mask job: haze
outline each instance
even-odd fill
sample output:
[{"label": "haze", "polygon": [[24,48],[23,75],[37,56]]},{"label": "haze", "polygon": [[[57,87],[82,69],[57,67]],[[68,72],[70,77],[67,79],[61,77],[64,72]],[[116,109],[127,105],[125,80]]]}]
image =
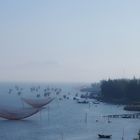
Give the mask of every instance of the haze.
[{"label": "haze", "polygon": [[135,75],[139,79],[140,71],[140,38],[140,20],[139,16],[140,12],[140,0],[131,1],[133,0],[2,0],[0,2],[0,81],[33,81],[64,82],[93,82],[109,78],[131,78]]}]

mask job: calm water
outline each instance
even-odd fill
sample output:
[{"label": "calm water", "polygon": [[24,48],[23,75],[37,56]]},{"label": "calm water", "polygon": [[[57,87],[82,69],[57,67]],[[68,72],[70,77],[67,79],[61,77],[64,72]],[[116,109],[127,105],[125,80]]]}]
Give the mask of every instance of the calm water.
[{"label": "calm water", "polygon": [[[72,100],[73,94],[79,93],[79,85],[66,84],[52,85],[51,84],[48,86],[62,88],[62,93],[58,96],[63,96],[65,93],[71,97],[69,100],[63,100],[61,101],[56,98],[49,106],[41,112],[27,119],[20,121],[11,121],[0,119],[0,140],[63,140],[98,140],[97,133],[105,133],[112,134],[112,140],[121,140],[122,134],[124,128],[124,136],[125,136],[124,140],[132,140],[136,136],[137,132],[140,128],[140,119],[120,119],[122,118],[115,119],[111,119],[111,123],[107,123],[106,119],[101,117],[102,115],[113,114],[126,113],[130,113],[123,110],[123,106],[109,105],[110,104],[101,103],[97,105],[94,104],[90,106],[86,104],[78,104]],[[17,94],[15,89],[12,94],[8,94],[8,88],[14,88],[14,84],[1,84],[0,87],[1,105],[13,107],[22,108],[22,104],[19,96]],[[36,93],[31,93],[29,89],[31,86],[31,84],[23,84],[19,86],[24,88],[23,96],[27,97],[36,96]],[[87,124],[85,121],[86,112],[87,114]],[[42,84],[41,88],[47,86]],[[40,95],[41,93],[44,91],[40,91]],[[98,120],[98,122],[95,121]]]}]

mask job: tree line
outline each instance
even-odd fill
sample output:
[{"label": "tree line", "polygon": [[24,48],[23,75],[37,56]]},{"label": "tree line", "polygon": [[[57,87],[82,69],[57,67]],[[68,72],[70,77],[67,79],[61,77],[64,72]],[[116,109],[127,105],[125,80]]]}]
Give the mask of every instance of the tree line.
[{"label": "tree line", "polygon": [[133,78],[135,79],[118,79],[110,80],[112,79],[106,80],[101,81],[101,98],[106,101],[119,102],[125,103],[134,102],[140,102],[140,79],[139,79]]}]

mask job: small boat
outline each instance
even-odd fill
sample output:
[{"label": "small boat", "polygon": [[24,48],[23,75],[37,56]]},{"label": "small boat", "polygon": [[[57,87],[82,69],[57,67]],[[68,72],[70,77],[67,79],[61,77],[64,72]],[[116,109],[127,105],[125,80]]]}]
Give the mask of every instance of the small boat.
[{"label": "small boat", "polygon": [[76,97],[76,99],[77,103],[84,104],[88,104],[89,102],[89,100],[82,98],[80,98]]},{"label": "small boat", "polygon": [[84,104],[88,104],[90,102],[86,100],[78,100],[77,103]]},{"label": "small boat", "polygon": [[0,108],[0,117],[3,118],[10,120],[21,120],[29,117],[37,113],[43,109],[44,108],[29,108],[15,109],[4,108]]},{"label": "small boat", "polygon": [[98,134],[98,137],[101,138],[106,138],[110,139],[112,135],[110,135]]},{"label": "small boat", "polygon": [[131,116],[122,116],[122,118],[126,118],[127,119],[131,118]]},{"label": "small boat", "polygon": [[101,102],[95,101],[91,102],[94,104],[99,104]]}]

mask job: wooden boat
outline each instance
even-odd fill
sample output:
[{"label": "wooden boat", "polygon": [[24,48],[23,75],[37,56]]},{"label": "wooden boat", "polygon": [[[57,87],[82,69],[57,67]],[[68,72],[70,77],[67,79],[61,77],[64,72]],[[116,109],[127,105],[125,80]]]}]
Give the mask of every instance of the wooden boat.
[{"label": "wooden boat", "polygon": [[98,134],[98,137],[101,138],[106,138],[110,139],[112,135],[110,135]]}]

